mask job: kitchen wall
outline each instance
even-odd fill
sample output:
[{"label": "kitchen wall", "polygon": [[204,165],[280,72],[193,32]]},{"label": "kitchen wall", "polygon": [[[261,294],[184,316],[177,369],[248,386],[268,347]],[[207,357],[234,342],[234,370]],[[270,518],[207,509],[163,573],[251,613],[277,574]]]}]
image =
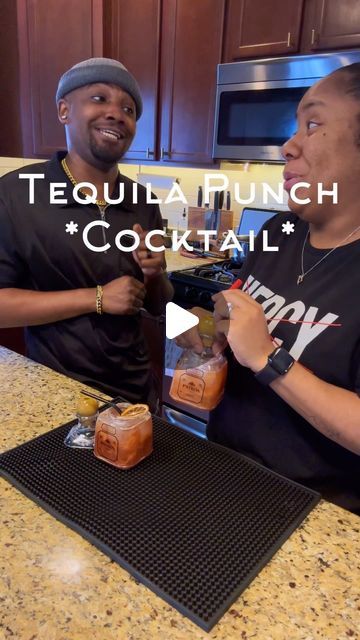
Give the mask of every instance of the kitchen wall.
[{"label": "kitchen wall", "polygon": [[[256,195],[254,202],[247,206],[281,209],[286,209],[286,204],[278,205],[272,197],[267,205],[263,203],[261,186],[264,181],[277,193],[279,182],[282,182],[283,165],[247,164],[222,163],[220,169],[198,169],[173,166],[169,167],[156,165],[119,164],[120,170],[124,175],[142,182],[151,181],[152,189],[158,197],[164,201],[168,193],[173,179],[179,179],[181,189],[187,201],[187,206],[180,202],[168,204],[159,204],[163,217],[168,219],[170,227],[183,229],[187,227],[187,222],[183,215],[184,208],[197,205],[197,198],[198,186],[204,184],[204,174],[225,174],[229,180],[229,189],[232,195],[232,209],[234,213],[234,227],[237,226],[241,211],[244,205],[235,202],[233,195],[234,191],[234,183],[238,182],[240,186],[240,196],[245,199],[250,196],[250,183],[254,183]],[[0,157],[0,175],[3,175],[9,171],[37,162],[31,159]]]}]

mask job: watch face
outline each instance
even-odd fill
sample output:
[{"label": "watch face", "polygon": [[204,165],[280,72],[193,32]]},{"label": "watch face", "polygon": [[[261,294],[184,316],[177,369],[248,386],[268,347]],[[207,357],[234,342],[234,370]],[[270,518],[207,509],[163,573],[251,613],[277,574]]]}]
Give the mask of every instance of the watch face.
[{"label": "watch face", "polygon": [[294,361],[293,357],[283,348],[279,347],[269,358],[269,364],[280,374],[286,373],[293,363]]}]

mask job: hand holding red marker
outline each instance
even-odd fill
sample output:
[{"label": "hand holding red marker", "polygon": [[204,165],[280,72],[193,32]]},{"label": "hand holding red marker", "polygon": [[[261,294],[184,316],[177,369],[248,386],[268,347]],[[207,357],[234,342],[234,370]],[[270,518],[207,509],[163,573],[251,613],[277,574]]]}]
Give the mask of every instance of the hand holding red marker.
[{"label": "hand holding red marker", "polygon": [[[241,287],[243,283],[243,280],[239,279],[236,279],[231,285],[229,288],[229,290],[233,290],[237,289]],[[227,304],[229,315],[230,317],[230,313],[232,309],[232,304],[231,302],[227,302]]]},{"label": "hand holding red marker", "polygon": [[236,279],[229,288],[229,290],[233,290],[241,287],[243,283],[243,280],[239,279]]},{"label": "hand holding red marker", "polygon": [[256,371],[265,366],[268,356],[274,349],[268,330],[266,318],[262,306],[243,290],[239,290],[243,283],[242,279],[236,279],[229,289],[211,296],[215,304],[214,312],[217,334],[217,344],[224,348],[224,337],[226,336],[227,341],[235,357],[241,365]]},{"label": "hand holding red marker", "polygon": [[[281,318],[273,317],[268,320],[282,322],[289,322],[293,324],[310,324],[314,325],[316,324],[335,327],[340,327],[342,323],[329,323],[313,321],[293,320],[285,318]],[[241,287],[243,283],[242,279],[236,279],[229,288],[229,290],[233,290]],[[247,292],[247,288],[245,288],[243,292]]]},{"label": "hand holding red marker", "polygon": [[[249,295],[249,287],[248,283],[242,291],[236,291],[243,286],[243,280],[237,278],[227,290],[216,294],[212,298],[215,303],[214,317],[217,331],[212,348],[215,355],[223,351],[229,343],[237,360],[244,365],[257,370],[261,368],[258,363],[265,366],[268,355],[274,350],[274,346],[278,346],[276,342],[268,332],[268,322],[274,320],[280,322],[315,324],[326,324],[321,322],[294,320],[283,318],[266,318],[262,306]],[[200,353],[202,349],[202,342],[197,327],[196,327],[180,335],[176,340],[177,344],[184,348],[191,348]],[[247,353],[245,360],[244,354],[240,354],[237,347],[241,342],[248,346],[247,352],[252,342],[256,347],[256,354]],[[200,318],[209,313],[202,308],[196,307],[190,310]],[[240,316],[248,311],[248,319]],[[342,325],[333,323],[327,325],[336,327]],[[233,321],[230,328],[229,315]],[[248,322],[248,327],[242,326]],[[253,362],[253,367],[249,364]]]}]

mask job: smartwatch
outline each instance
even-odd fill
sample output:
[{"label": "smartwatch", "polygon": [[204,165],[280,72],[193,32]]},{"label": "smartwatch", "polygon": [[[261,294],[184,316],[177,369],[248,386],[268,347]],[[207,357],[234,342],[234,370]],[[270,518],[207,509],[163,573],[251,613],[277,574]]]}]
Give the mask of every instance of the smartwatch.
[{"label": "smartwatch", "polygon": [[268,362],[265,367],[255,374],[255,377],[261,384],[268,385],[280,376],[282,376],[286,374],[294,364],[294,359],[283,347],[277,347],[268,357]]}]

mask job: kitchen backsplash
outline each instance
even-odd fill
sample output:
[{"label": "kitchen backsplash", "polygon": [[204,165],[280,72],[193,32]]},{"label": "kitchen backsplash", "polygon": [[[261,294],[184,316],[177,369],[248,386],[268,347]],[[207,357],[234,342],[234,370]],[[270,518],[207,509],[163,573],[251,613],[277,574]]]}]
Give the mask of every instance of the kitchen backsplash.
[{"label": "kitchen backsplash", "polygon": [[[188,206],[197,206],[198,185],[204,185],[204,174],[223,174],[227,176],[232,197],[231,208],[234,212],[234,226],[237,226],[240,214],[244,206],[234,201],[234,183],[239,182],[241,198],[248,198],[251,193],[251,183],[255,184],[255,201],[247,206],[281,209],[286,209],[286,203],[282,206],[276,203],[274,199],[269,198],[268,204],[264,204],[262,197],[262,183],[266,183],[277,193],[278,185],[282,180],[283,165],[251,164],[238,164],[222,163],[220,169],[200,169],[171,166],[124,164],[119,164],[120,171],[125,175],[135,180],[147,181],[149,177],[152,184],[152,191],[164,201],[160,206],[163,218],[168,219],[168,227],[184,229],[187,225],[187,218],[182,216],[185,208],[185,214]],[[31,159],[0,157],[0,175],[35,162],[36,160]],[[172,180],[176,178],[187,201],[187,206],[180,202],[164,204],[167,195],[168,195]]]}]

